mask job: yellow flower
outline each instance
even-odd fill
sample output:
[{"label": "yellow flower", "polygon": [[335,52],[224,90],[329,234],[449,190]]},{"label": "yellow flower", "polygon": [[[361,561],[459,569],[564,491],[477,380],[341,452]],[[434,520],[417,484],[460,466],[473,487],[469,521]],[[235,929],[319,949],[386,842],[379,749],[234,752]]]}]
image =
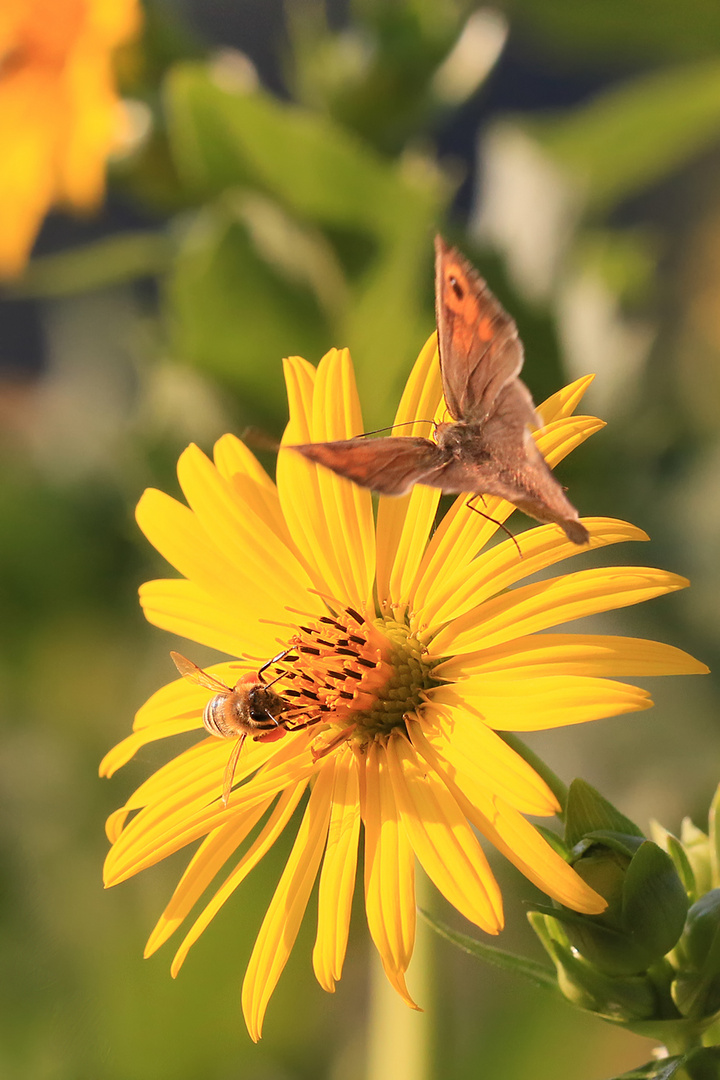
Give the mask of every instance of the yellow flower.
[{"label": "yellow flower", "polygon": [[137,0],[4,0],[0,7],[0,145],[3,149],[0,165],[0,277],[8,277],[21,272],[45,213],[54,204],[64,204],[80,210],[93,209],[103,195],[105,161],[121,134],[121,115],[112,72],[112,51],[136,31],[140,21]]},{"label": "yellow flower", "polygon": [[[512,588],[517,582],[580,552],[555,525],[534,528],[513,539],[486,545],[513,507],[497,498],[485,499],[490,522],[469,509],[461,496],[434,531],[439,491],[420,486],[401,499],[381,498],[375,522],[370,493],[291,452],[280,452],[275,486],[240,440],[226,434],[215,446],[214,464],[193,445],[182,454],[177,471],[189,508],[154,489],[143,494],[136,516],[147,537],[183,577],[147,583],[140,591],[145,614],[155,625],[250,661],[216,664],[211,673],[228,685],[285,647],[291,652],[274,663],[275,691],[292,704],[294,722],[313,721],[275,742],[245,741],[227,807],[220,796],[230,742],[210,736],[173,759],[142,785],[108,822],[107,884],[115,884],[203,837],[147,944],[148,956],[172,935],[241,844],[244,851],[190,927],[174,958],[173,975],[213,916],[285,829],[306,791],[309,795],[289,859],[256,939],[243,986],[243,1010],[252,1039],[259,1038],[268,1001],[293,944],[318,873],[318,928],[312,963],[321,986],[332,992],[343,966],[362,823],[365,901],[370,931],[391,984],[412,1005],[404,980],[415,937],[414,867],[416,858],[445,897],[474,924],[495,935],[503,926],[501,895],[474,830],[482,834],[548,895],[581,912],[598,913],[605,904],[556,853],[523,815],[554,815],[559,805],[546,783],[496,732],[541,730],[646,708],[652,703],[645,691],[607,677],[706,671],[687,654],[661,643],[608,636],[539,633],[570,619],[632,604],[685,586],[687,581],[664,571],[634,567],[591,568]],[[291,414],[285,444],[347,438],[363,430],[349,354],[334,350],[315,369],[299,357],[285,362]],[[198,728],[210,692],[181,679],[159,690],[137,714],[133,734],[107,755],[100,771],[109,776],[147,742]],[[599,420],[571,415],[591,379],[582,379],[554,396],[540,409],[546,422],[538,443],[552,465],[602,425]],[[399,407],[397,422],[441,414],[442,395],[434,336],[418,358]],[[621,521],[585,518],[593,548],[646,536]]]}]

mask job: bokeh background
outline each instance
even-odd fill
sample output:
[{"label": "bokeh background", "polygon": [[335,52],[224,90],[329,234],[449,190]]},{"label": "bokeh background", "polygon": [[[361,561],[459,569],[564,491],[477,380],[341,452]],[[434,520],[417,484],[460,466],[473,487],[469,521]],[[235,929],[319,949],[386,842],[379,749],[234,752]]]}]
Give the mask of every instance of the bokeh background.
[{"label": "bokeh background", "polygon": [[[720,575],[720,8],[700,0],[506,1],[487,8],[463,0],[146,0],[142,35],[117,55],[118,78],[131,118],[131,138],[110,164],[107,200],[94,218],[47,217],[25,276],[4,286],[0,306],[0,848],[0,1075],[8,1080],[261,1080],[501,1077],[505,1080],[604,1080],[649,1059],[649,1043],[597,1022],[429,938],[422,943],[423,1014],[398,1014],[372,969],[361,905],[354,922],[346,971],[334,997],[323,994],[311,976],[312,911],[270,1007],[263,1042],[255,1048],[246,1035],[238,1005],[242,971],[286,851],[268,856],[199,941],[176,982],[169,977],[171,946],[143,962],[142,947],[184,864],[182,855],[105,894],[100,885],[105,819],[169,752],[148,747],[111,782],[97,779],[97,761],[128,732],[133,712],[155,688],[175,677],[167,653],[183,643],[143,623],[135,597],[139,582],[166,572],[133,523],[133,506],[147,484],[178,494],[173,462],[191,439],[207,451],[225,430],[279,436],[286,417],[280,358],[299,353],[315,363],[331,345],[351,347],[369,428],[388,423],[410,365],[433,326],[432,235],[438,228],[474,261],[518,322],[528,355],[524,375],[537,401],[580,373],[598,373],[586,404],[609,425],[559,470],[581,512],[628,518],[651,534],[647,546],[604,551],[601,559],[661,566],[692,578],[691,590],[593,621],[592,630],[666,639],[718,667]],[[686,814],[701,824],[720,775],[717,681],[711,677],[654,681],[654,710],[538,737],[533,742],[565,780],[582,775],[644,827],[653,816],[675,831]],[[535,950],[521,906],[533,889],[498,862],[507,902],[506,948]],[[425,901],[439,917],[454,921],[437,897]]]}]

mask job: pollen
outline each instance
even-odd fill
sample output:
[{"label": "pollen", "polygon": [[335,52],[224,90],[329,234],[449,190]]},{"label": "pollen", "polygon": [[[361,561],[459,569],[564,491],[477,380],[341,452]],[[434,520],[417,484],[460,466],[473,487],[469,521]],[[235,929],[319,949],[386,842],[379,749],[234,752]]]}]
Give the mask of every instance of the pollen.
[{"label": "pollen", "polygon": [[425,692],[439,682],[431,677],[432,666],[424,647],[405,625],[390,618],[367,619],[350,606],[337,613],[305,621],[289,642],[289,651],[275,669],[284,677],[283,697],[293,702],[293,712],[305,712],[318,727],[314,751],[319,758],[347,740],[362,750],[371,741],[388,735],[395,728],[404,726],[406,717],[414,713],[423,702]]}]

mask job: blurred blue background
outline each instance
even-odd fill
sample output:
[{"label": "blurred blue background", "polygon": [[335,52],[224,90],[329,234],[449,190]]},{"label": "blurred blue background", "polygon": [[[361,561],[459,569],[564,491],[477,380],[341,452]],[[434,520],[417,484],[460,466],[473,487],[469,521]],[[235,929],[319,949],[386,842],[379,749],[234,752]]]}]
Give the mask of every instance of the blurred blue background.
[{"label": "blurred blue background", "polygon": [[[0,306],[0,711],[0,846],[0,1075],[11,1080],[242,1080],[501,1077],[505,1080],[603,1080],[648,1059],[648,1043],[571,1010],[436,942],[426,942],[424,1016],[407,1021],[422,1051],[412,1064],[393,1056],[393,1028],[384,1036],[381,1018],[396,1015],[372,972],[362,906],[358,903],[345,976],[332,998],[319,990],[311,974],[312,912],[270,1006],[263,1042],[255,1048],[245,1034],[238,1001],[243,968],[288,847],[279,846],[213,922],[174,983],[169,976],[170,948],[143,962],[142,947],[184,864],[182,855],[105,894],[100,884],[105,819],[169,752],[148,747],[111,782],[97,780],[98,760],[128,732],[133,713],[154,689],[173,678],[168,652],[182,643],[144,624],[135,597],[139,582],[166,572],[133,522],[133,506],[147,484],[178,494],[173,463],[191,439],[208,452],[219,435],[253,426],[276,438],[287,419],[280,358],[296,353],[316,362],[329,347],[348,345],[354,355],[368,428],[388,423],[412,362],[433,326],[432,237],[438,229],[465,250],[515,317],[527,350],[524,377],[537,401],[588,370],[598,375],[585,404],[609,425],[559,470],[581,512],[627,518],[652,535],[648,546],[602,553],[606,560],[661,566],[692,578],[691,590],[584,624],[583,629],[666,639],[718,667],[720,585],[720,9],[696,0],[577,5],[565,0],[511,0],[487,8],[458,0],[147,1],[144,34],[122,57],[119,77],[133,117],[133,140],[112,165],[107,203],[98,217],[81,221],[57,214],[47,219],[25,277],[4,289]],[[717,679],[655,680],[653,711],[536,737],[533,742],[565,780],[582,775],[644,827],[653,816],[676,832],[684,814],[701,824],[720,775]],[[533,889],[495,859],[507,899],[506,948],[535,950],[520,903]],[[454,921],[437,897],[425,901],[441,917]]]}]

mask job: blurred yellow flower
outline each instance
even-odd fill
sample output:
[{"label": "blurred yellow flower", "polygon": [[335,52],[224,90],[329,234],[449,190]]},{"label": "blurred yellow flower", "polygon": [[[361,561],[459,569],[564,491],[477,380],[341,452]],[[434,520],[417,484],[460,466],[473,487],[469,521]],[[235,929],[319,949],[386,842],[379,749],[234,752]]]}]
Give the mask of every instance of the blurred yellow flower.
[{"label": "blurred yellow flower", "polygon": [[0,7],[0,202],[0,277],[14,276],[22,270],[44,216],[51,206],[58,203],[80,210],[92,209],[103,197],[105,162],[122,133],[122,116],[112,73],[112,51],[135,33],[139,25],[138,0],[4,0]]},{"label": "blurred yellow flower", "polygon": [[[178,474],[189,508],[155,489],[144,493],[136,514],[143,532],[183,577],[149,582],[140,591],[146,618],[166,630],[255,662],[225,662],[208,669],[230,686],[281,647],[292,651],[275,662],[275,691],[318,722],[272,743],[246,740],[227,807],[220,796],[230,743],[208,736],[161,768],[108,821],[107,885],[122,881],[198,839],[203,838],[148,942],[146,956],[170,938],[239,847],[248,844],[186,933],[172,964],[173,975],[218,910],[287,827],[304,794],[309,791],[293,847],[258,935],[244,981],[242,1003],[250,1036],[258,1040],[269,999],[291,950],[318,873],[318,926],[312,964],[321,986],[332,992],[343,967],[362,825],[365,903],[370,931],[391,984],[412,1005],[405,978],[415,939],[414,867],[416,858],[443,895],[474,924],[495,935],[503,926],[501,895],[474,830],[484,836],[547,894],[579,912],[598,913],[605,905],[523,816],[555,814],[559,804],[544,780],[496,733],[550,728],[646,708],[652,703],[646,691],[606,677],[706,671],[687,654],[661,643],[609,636],[540,633],[561,622],[631,604],[686,586],[687,581],[664,571],[628,566],[586,569],[514,588],[516,583],[582,551],[554,525],[534,528],[513,539],[485,547],[513,506],[488,496],[485,521],[460,497],[434,530],[439,491],[420,486],[401,499],[381,498],[375,521],[370,493],[293,453],[281,451],[274,485],[242,442],[228,434],[216,443],[214,464],[193,445],[180,456]],[[333,350],[316,369],[298,357],[285,362],[291,416],[283,441],[288,444],[347,438],[363,430],[349,353]],[[180,679],[159,690],[137,714],[133,734],[107,755],[100,770],[108,776],[152,740],[200,728],[209,691]],[[549,399],[540,409],[546,424],[536,437],[546,458],[553,465],[603,424],[592,418],[571,416],[590,380],[584,378]],[[443,402],[434,336],[419,356],[399,406],[397,423],[440,414]],[[585,518],[593,548],[646,536],[621,521]]]}]

